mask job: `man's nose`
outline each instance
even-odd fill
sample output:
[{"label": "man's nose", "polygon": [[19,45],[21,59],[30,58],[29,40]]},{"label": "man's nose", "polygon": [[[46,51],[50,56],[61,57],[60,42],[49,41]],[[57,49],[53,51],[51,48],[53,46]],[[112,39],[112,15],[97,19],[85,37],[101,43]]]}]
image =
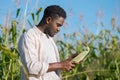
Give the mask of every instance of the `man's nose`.
[{"label": "man's nose", "polygon": [[57,32],[61,31],[60,30],[59,26],[57,29]]}]

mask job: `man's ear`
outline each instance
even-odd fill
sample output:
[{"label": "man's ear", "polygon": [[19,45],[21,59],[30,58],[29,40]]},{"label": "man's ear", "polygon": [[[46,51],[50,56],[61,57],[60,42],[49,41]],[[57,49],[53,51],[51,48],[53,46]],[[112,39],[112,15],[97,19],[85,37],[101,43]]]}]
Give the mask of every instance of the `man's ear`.
[{"label": "man's ear", "polygon": [[52,20],[52,18],[51,17],[47,17],[46,19],[46,23],[49,24]]}]

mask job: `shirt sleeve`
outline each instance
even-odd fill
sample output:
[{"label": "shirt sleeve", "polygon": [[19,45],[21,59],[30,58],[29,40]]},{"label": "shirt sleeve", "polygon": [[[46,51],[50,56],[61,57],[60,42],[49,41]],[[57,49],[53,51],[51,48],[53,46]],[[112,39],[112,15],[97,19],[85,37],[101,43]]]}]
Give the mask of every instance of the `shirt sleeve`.
[{"label": "shirt sleeve", "polygon": [[38,53],[35,47],[35,40],[34,36],[30,35],[31,34],[27,34],[23,36],[22,36],[20,40],[19,39],[18,48],[20,53],[21,59],[24,65],[26,66],[29,73],[30,74],[38,75],[42,75],[46,73],[48,69],[49,65],[47,62],[44,62],[38,61]]}]

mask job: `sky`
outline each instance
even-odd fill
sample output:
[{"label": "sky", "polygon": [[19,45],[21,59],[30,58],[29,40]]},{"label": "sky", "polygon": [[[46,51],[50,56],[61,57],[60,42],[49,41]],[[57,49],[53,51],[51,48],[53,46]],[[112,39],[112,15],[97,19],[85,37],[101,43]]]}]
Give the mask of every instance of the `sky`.
[{"label": "sky", "polygon": [[[112,17],[113,17],[117,18],[117,22],[119,26],[120,24],[120,0],[0,0],[0,24],[5,24],[5,17],[9,15],[11,15],[11,18],[15,19],[16,10],[17,8],[21,8],[23,10],[23,14],[26,9],[26,13],[33,12],[35,12],[39,7],[43,7],[43,10],[48,6],[51,5],[58,5],[65,9],[65,10],[67,13],[67,19],[66,19],[64,27],[62,28],[60,33],[70,33],[82,31],[84,32],[84,28],[87,31],[97,34],[102,28],[109,29],[111,29],[111,21]],[[42,11],[40,15],[40,20],[43,14],[43,11]],[[31,16],[27,16],[27,19],[31,20]],[[105,24],[104,25],[104,27],[101,27],[101,23]],[[27,9],[26,7],[27,4]],[[28,26],[27,24],[26,27]]]}]

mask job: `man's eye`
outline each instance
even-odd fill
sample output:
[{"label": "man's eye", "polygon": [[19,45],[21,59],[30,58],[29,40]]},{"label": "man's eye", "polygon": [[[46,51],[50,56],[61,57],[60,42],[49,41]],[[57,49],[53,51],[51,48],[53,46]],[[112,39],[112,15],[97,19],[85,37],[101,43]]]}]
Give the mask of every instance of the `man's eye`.
[{"label": "man's eye", "polygon": [[59,24],[57,24],[58,27],[59,25],[59,27],[63,25]]}]

